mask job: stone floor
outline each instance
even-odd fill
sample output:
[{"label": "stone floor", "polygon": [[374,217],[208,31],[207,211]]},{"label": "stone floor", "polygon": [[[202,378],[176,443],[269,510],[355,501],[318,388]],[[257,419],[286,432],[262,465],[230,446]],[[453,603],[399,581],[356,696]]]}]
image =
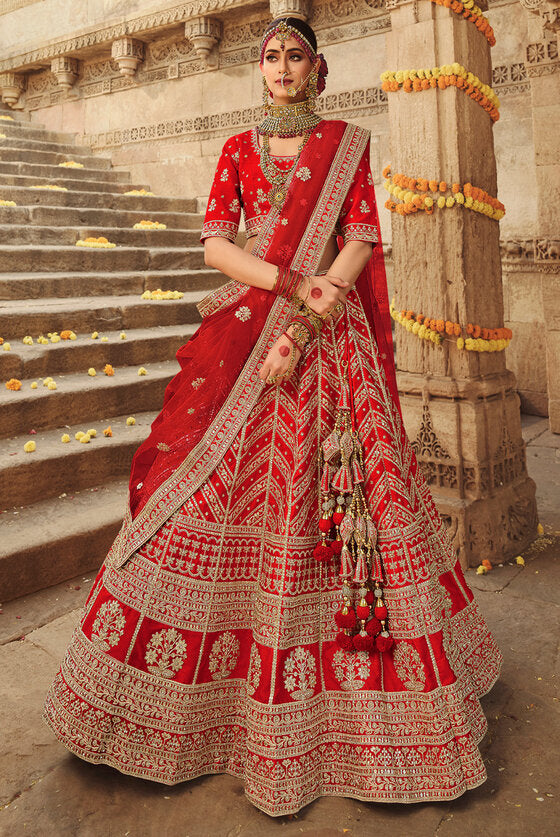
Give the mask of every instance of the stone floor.
[{"label": "stone floor", "polygon": [[546,532],[524,553],[525,567],[511,561],[481,577],[471,570],[466,575],[506,659],[501,679],[482,701],[490,726],[481,747],[488,770],[488,782],[450,803],[404,805],[367,804],[348,799],[319,799],[292,818],[271,819],[247,802],[239,781],[229,776],[208,776],[172,788],[125,776],[108,767],[88,764],[68,753],[39,718],[45,691],[55,674],[93,576],[82,577],[6,604],[0,619],[0,674],[4,695],[0,711],[3,756],[0,767],[0,834],[13,837],[255,837],[309,835],[320,837],[387,835],[396,837],[461,837],[473,834],[488,837],[546,837],[560,833],[560,751],[558,642],[560,635],[560,437],[548,432],[546,419],[524,417],[529,473],[537,481],[540,518]]}]

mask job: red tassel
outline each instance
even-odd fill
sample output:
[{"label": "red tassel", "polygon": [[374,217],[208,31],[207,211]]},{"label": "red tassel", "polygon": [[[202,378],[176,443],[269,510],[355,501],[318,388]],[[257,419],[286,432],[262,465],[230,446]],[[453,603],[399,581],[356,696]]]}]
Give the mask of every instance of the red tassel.
[{"label": "red tassel", "polygon": [[354,648],[358,651],[369,651],[373,650],[374,646],[374,642],[373,638],[369,636],[365,633],[358,633],[353,638],[353,644]]},{"label": "red tassel", "polygon": [[319,524],[318,524],[320,531],[326,534],[329,532],[332,527],[332,520],[330,516],[326,517],[322,517],[319,521]]},{"label": "red tassel", "polygon": [[393,638],[389,635],[385,636],[382,634],[376,637],[375,642],[377,650],[381,652],[385,652],[391,649],[394,643]]},{"label": "red tassel", "polygon": [[340,511],[338,511],[339,506],[337,509],[333,514],[332,517],[333,522],[336,526],[340,526],[341,523],[345,515],[345,514],[344,510]]},{"label": "red tassel", "polygon": [[322,474],[321,487],[321,491],[323,495],[328,495],[330,491],[330,482],[332,474],[331,466],[327,463],[325,463]]},{"label": "red tassel", "polygon": [[356,613],[352,607],[348,609],[347,614],[341,611],[340,620],[341,627],[351,629],[355,628],[356,624]]},{"label": "red tassel", "polygon": [[383,582],[383,574],[380,556],[376,548],[374,554],[374,564],[373,568],[372,577],[376,582]]},{"label": "red tassel", "polygon": [[346,651],[351,651],[354,647],[352,637],[342,631],[337,634],[336,641],[340,648]]},{"label": "red tassel", "polygon": [[387,607],[383,604],[376,603],[375,607],[374,612],[375,617],[381,621],[385,620],[388,614]]},{"label": "red tassel", "polygon": [[328,462],[336,456],[340,450],[340,442],[338,433],[334,430],[322,444],[324,459]]},{"label": "red tassel", "polygon": [[382,625],[380,621],[376,617],[372,617],[366,624],[366,631],[370,636],[374,636],[381,632]]},{"label": "red tassel", "polygon": [[351,578],[353,571],[352,557],[348,547],[344,545],[341,551],[341,566],[339,574],[340,578],[346,579]]},{"label": "red tassel", "polygon": [[323,563],[333,557],[333,552],[328,542],[319,542],[315,547],[313,551],[313,555],[315,559]]},{"label": "red tassel", "polygon": [[353,489],[352,477],[347,465],[342,465],[337,472],[331,483],[333,489],[342,493],[351,493]]},{"label": "red tassel", "polygon": [[335,556],[340,555],[343,545],[342,541],[338,537],[337,539],[332,541],[330,545],[330,547],[332,551]]},{"label": "red tassel", "polygon": [[359,462],[357,458],[353,458],[352,463],[352,476],[354,483],[364,483],[364,477],[362,469]]},{"label": "red tassel", "polygon": [[341,387],[341,391],[337,406],[339,410],[348,411],[351,409],[350,402],[350,398],[348,386],[345,382]]},{"label": "red tassel", "polygon": [[346,543],[350,538],[354,530],[354,523],[353,519],[351,515],[347,513],[344,517],[342,521],[339,525],[340,532],[342,540]]},{"label": "red tassel", "polygon": [[365,559],[365,553],[361,548],[358,553],[355,572],[354,577],[354,581],[358,584],[363,584],[367,581],[368,577],[368,568]]},{"label": "red tassel", "polygon": [[365,597],[367,604],[371,606],[373,603],[375,598],[373,593],[370,589],[365,596]]},{"label": "red tassel", "polygon": [[359,620],[367,620],[370,614],[370,610],[369,606],[365,605],[358,605],[356,609],[357,616]]}]

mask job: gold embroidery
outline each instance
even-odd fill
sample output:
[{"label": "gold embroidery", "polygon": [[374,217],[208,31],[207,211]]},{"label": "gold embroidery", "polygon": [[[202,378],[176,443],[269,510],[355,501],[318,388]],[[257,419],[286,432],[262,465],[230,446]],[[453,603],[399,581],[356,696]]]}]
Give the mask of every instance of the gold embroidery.
[{"label": "gold embroidery", "polygon": [[257,645],[253,644],[251,651],[247,679],[247,693],[252,696],[259,687],[262,670],[262,662],[260,653]]},{"label": "gold embroidery", "polygon": [[397,675],[407,689],[414,691],[423,691],[426,677],[424,667],[420,655],[414,646],[407,642],[399,641],[394,652],[393,659]]},{"label": "gold embroidery", "polygon": [[126,622],[122,607],[117,601],[111,600],[103,603],[100,607],[92,627],[91,640],[98,646],[104,650],[107,651],[118,643],[123,633]]},{"label": "gold embroidery", "polygon": [[333,658],[333,664],[335,675],[340,684],[341,688],[346,691],[357,690],[362,688],[370,673],[371,661],[369,654],[365,652],[349,653],[340,648],[335,654]]},{"label": "gold embroidery", "polygon": [[224,679],[228,677],[234,669],[237,663],[240,648],[239,643],[235,635],[230,632],[225,632],[214,642],[209,657],[209,667],[211,674],[213,680]]},{"label": "gold embroidery", "polygon": [[156,446],[160,451],[169,451],[170,449],[169,445],[163,442],[158,442]]},{"label": "gold embroidery", "polygon": [[312,653],[299,645],[290,654],[285,661],[284,670],[284,684],[286,689],[290,694],[294,700],[304,700],[313,697],[316,684],[316,664]]},{"label": "gold embroidery", "polygon": [[145,658],[148,670],[165,678],[172,678],[177,671],[182,667],[187,655],[187,646],[185,640],[175,629],[171,628],[154,633],[147,644]]}]

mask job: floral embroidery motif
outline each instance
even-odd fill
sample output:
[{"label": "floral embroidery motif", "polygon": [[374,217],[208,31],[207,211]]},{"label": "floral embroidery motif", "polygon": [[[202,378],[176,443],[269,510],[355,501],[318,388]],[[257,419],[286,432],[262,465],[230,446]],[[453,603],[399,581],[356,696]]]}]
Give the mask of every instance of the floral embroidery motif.
[{"label": "floral embroidery motif", "polygon": [[317,132],[315,136],[320,139],[322,138],[322,133],[318,132]]},{"label": "floral embroidery motif", "polygon": [[235,162],[239,162],[239,151],[234,151],[236,152],[232,153],[231,157]]},{"label": "floral embroidery motif", "polygon": [[216,206],[216,202],[215,198],[212,198],[208,205],[208,211],[212,211],[215,210]]},{"label": "floral embroidery motif", "polygon": [[170,449],[169,445],[163,442],[158,442],[156,446],[160,451],[169,451]]},{"label": "floral embroidery motif", "polygon": [[237,212],[240,206],[239,200],[236,198],[231,201],[231,202],[228,207],[231,212]]},{"label": "floral embroidery motif", "polygon": [[245,306],[242,306],[235,311],[235,315],[240,321],[244,322],[248,321],[251,317],[251,311],[249,307]]},{"label": "floral embroidery motif", "polygon": [[205,380],[205,378],[203,378],[199,377],[199,378],[194,379],[191,383],[194,388],[198,388]]},{"label": "floral embroidery motif", "polygon": [[252,696],[259,687],[262,670],[262,659],[258,648],[256,644],[254,644],[251,650],[247,680],[247,693]]},{"label": "floral embroidery motif", "polygon": [[294,700],[304,700],[313,696],[316,683],[316,664],[312,653],[299,645],[293,650],[285,661],[284,670],[284,681],[285,687]]},{"label": "floral embroidery motif", "polygon": [[412,691],[423,691],[425,684],[425,672],[420,655],[414,646],[404,641],[400,641],[396,647],[393,657],[396,672],[405,687]]},{"label": "floral embroidery motif", "polygon": [[103,602],[99,609],[92,627],[91,640],[94,644],[106,651],[118,643],[123,633],[126,621],[122,607],[116,600]]},{"label": "floral embroidery motif", "polygon": [[309,168],[304,166],[299,169],[296,173],[296,177],[305,182],[311,178],[311,173]]},{"label": "floral embroidery motif", "polygon": [[281,221],[281,224],[285,226],[288,225],[289,222],[287,218],[283,218]]},{"label": "floral embroidery motif", "polygon": [[366,213],[370,212],[370,208],[368,204],[365,200],[362,200],[360,204],[360,212],[365,213]]},{"label": "floral embroidery motif", "polygon": [[340,684],[341,690],[350,691],[361,689],[364,685],[370,673],[370,659],[368,653],[362,651],[357,653],[348,653],[340,648],[334,655],[333,660],[333,664],[335,675]]},{"label": "floral embroidery motif", "polygon": [[220,176],[220,180],[223,182],[227,181],[229,176],[228,173],[227,168],[224,168],[221,173]]},{"label": "floral embroidery motif", "polygon": [[160,675],[165,678],[172,678],[184,663],[187,655],[187,645],[181,634],[176,629],[172,628],[154,633],[147,644],[145,658],[149,672]]},{"label": "floral embroidery motif", "polygon": [[368,172],[367,177],[367,181],[368,185],[373,185],[373,180],[372,176],[370,172]]},{"label": "floral embroidery motif", "polygon": [[193,414],[194,412],[194,408],[190,407],[192,408],[188,408],[187,411],[188,414]]},{"label": "floral embroidery motif", "polygon": [[209,667],[211,674],[213,680],[224,679],[228,677],[234,669],[238,660],[240,647],[239,642],[233,633],[229,632],[224,632],[213,644],[209,659]]}]

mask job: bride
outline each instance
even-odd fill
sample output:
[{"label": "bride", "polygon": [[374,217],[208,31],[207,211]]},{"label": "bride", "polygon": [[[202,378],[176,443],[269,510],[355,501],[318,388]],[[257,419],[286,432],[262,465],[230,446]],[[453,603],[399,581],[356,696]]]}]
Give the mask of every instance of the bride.
[{"label": "bride", "polygon": [[[46,697],[44,717],[62,743],[80,758],[169,785],[220,771],[240,777],[250,802],[272,816],[292,813],[321,795],[336,795],[383,802],[449,800],[482,783],[487,776],[478,745],[488,726],[478,700],[498,678],[502,657],[475,603],[404,431],[396,387],[384,266],[369,155],[369,132],[343,121],[322,119],[314,112],[315,98],[324,90],[327,67],[311,27],[296,18],[275,19],[262,36],[261,57],[265,114],[260,125],[227,140],[217,167],[202,233],[206,261],[230,279],[199,305],[204,322],[176,355],[181,368],[166,390],[162,409],[132,462],[129,499],[123,525],[96,578],[59,671]],[[235,242],[243,208],[248,242],[242,250]]]}]

